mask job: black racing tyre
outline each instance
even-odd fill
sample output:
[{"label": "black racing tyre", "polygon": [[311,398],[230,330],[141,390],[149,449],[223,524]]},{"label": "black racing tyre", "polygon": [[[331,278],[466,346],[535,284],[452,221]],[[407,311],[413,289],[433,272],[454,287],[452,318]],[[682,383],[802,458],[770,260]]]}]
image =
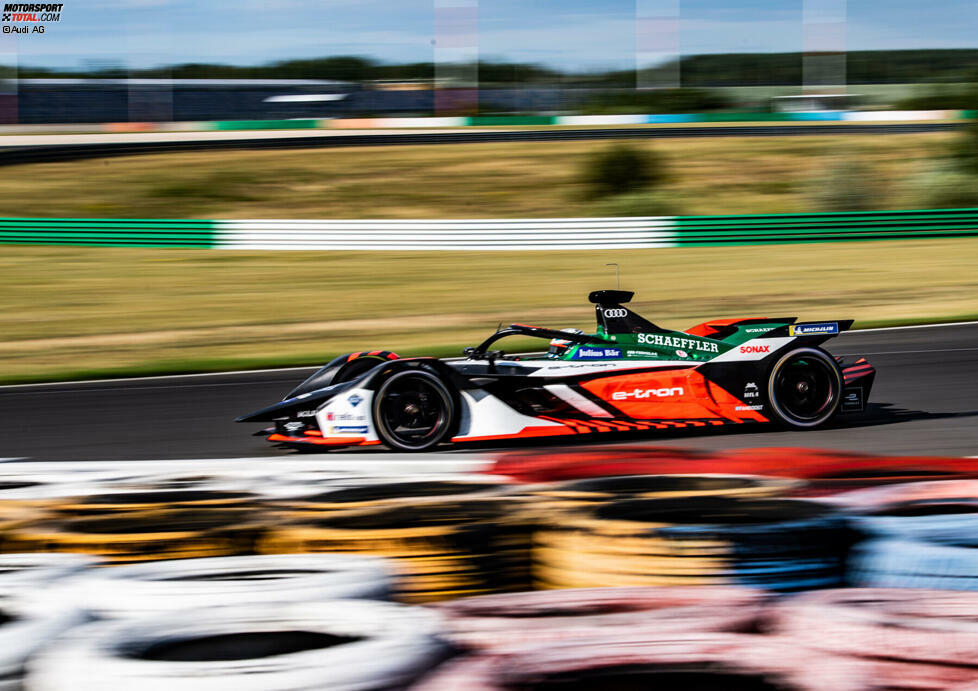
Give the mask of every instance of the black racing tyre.
[{"label": "black racing tyre", "polygon": [[418,452],[433,448],[449,435],[455,424],[457,407],[454,395],[437,375],[425,369],[403,369],[393,373],[382,381],[377,389],[372,408],[374,423],[378,435],[385,445],[394,450]]},{"label": "black racing tyre", "polygon": [[842,401],[843,378],[840,369],[832,357],[820,349],[806,347],[793,350],[781,357],[773,367],[768,379],[767,396],[773,420],[784,427],[806,429],[818,427],[833,418]]}]

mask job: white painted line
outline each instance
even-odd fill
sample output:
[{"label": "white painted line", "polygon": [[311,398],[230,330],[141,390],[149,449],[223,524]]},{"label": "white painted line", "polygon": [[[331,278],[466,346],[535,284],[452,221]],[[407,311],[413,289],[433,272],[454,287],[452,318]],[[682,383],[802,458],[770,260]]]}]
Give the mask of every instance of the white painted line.
[{"label": "white painted line", "polygon": [[266,369],[195,373],[189,374],[159,375],[136,377],[128,377],[67,381],[31,383],[8,385],[0,386],[0,390],[7,389],[25,388],[104,383],[115,383],[170,379],[223,376],[242,374],[248,374],[313,370],[318,369],[322,366],[305,366],[299,367],[270,368]]},{"label": "white painted line", "polygon": [[862,333],[883,331],[904,330],[929,328],[950,327],[959,326],[978,325],[978,321],[966,321],[964,322],[950,322],[930,324],[911,325],[890,327],[883,327],[851,330],[843,333],[855,334]]}]

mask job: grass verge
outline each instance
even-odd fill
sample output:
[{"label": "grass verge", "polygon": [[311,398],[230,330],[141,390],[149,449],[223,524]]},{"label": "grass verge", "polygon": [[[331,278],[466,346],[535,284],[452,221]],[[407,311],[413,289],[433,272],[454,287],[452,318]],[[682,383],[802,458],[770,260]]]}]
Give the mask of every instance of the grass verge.
[{"label": "grass verge", "polygon": [[[593,329],[593,308],[585,301],[588,290],[615,285],[611,261],[622,266],[623,288],[636,291],[635,310],[667,328],[685,328],[710,318],[789,315],[811,320],[854,318],[862,327],[963,319],[978,316],[978,272],[973,271],[978,239],[580,252],[247,252],[58,247],[6,247],[0,261],[0,380],[6,383],[235,369],[322,363],[339,353],[383,347],[404,354],[452,355],[486,337],[499,323],[526,322],[548,326]],[[534,347],[533,343],[505,343],[512,352]]]},{"label": "grass verge", "polygon": [[[579,178],[582,164],[590,155],[609,146],[607,141],[559,141],[267,151],[193,152],[10,166],[0,178],[0,216],[24,216],[24,200],[44,200],[32,206],[31,213],[51,217],[176,218],[416,218],[551,217],[595,216],[604,213],[601,205],[587,200]],[[811,210],[806,192],[809,182],[839,157],[858,158],[889,193],[881,202],[893,209],[906,205],[899,192],[905,180],[917,172],[924,163],[945,153],[954,133],[906,135],[849,135],[841,136],[631,140],[632,147],[654,149],[663,158],[671,180],[664,190],[685,214],[787,213]]]}]

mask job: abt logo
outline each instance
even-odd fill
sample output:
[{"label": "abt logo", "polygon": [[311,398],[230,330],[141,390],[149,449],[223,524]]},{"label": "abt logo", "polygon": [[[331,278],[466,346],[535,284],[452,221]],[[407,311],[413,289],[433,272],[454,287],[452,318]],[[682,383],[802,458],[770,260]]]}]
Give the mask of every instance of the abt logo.
[{"label": "abt logo", "polygon": [[739,347],[739,352],[745,354],[760,354],[769,353],[772,345],[743,345]]},{"label": "abt logo", "polygon": [[614,392],[611,396],[612,400],[647,399],[653,397],[665,397],[680,396],[684,395],[684,389],[681,387],[666,388],[641,390],[636,388],[632,391],[620,391]]}]

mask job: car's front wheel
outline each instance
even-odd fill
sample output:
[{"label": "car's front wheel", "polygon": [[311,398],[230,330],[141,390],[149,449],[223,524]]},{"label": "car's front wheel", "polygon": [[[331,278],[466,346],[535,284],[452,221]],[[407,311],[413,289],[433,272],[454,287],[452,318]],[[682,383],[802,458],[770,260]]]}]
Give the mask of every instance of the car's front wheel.
[{"label": "car's front wheel", "polygon": [[454,425],[457,408],[453,394],[438,376],[424,369],[404,369],[393,373],[381,382],[374,397],[373,414],[376,430],[382,442],[392,449],[404,451],[424,451],[434,447],[448,436]]},{"label": "car's front wheel", "polygon": [[834,416],[841,402],[843,383],[841,371],[833,358],[823,351],[815,348],[799,348],[784,355],[773,367],[769,376],[767,394],[773,419],[784,426],[795,428],[813,428],[823,424]]}]

